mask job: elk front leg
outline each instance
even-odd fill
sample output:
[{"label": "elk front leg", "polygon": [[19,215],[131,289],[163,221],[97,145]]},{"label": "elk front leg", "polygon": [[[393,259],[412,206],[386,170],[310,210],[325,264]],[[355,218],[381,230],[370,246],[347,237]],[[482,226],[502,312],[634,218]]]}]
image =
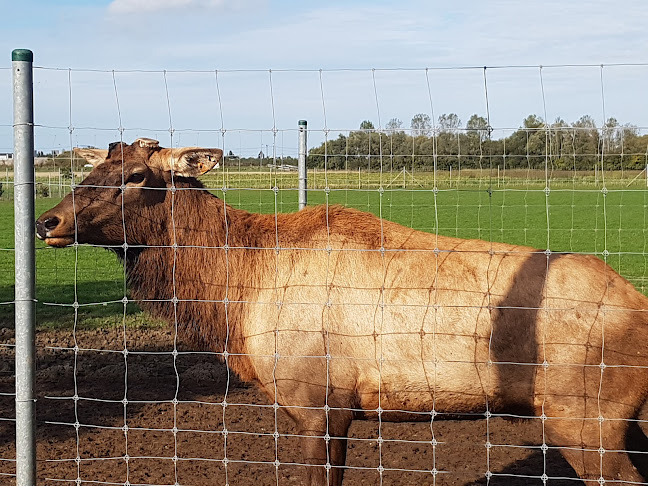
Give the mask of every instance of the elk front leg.
[{"label": "elk front leg", "polygon": [[343,477],[346,457],[347,435],[352,418],[352,412],[344,410],[329,410],[327,414],[322,410],[298,410],[290,414],[297,423],[298,434],[302,436],[302,448],[304,464],[307,464],[307,484],[311,486],[341,486]]}]

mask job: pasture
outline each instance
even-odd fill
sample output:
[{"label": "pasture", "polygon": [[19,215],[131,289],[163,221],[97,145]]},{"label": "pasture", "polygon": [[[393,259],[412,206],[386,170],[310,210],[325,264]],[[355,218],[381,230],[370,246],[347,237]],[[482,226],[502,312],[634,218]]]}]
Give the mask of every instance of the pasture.
[{"label": "pasture", "polygon": [[[544,173],[520,171],[516,176],[497,181],[472,171],[464,171],[470,174],[459,180],[440,178],[435,182],[431,173],[407,174],[403,189],[399,174],[362,173],[338,172],[309,174],[308,204],[340,204],[369,212],[418,230],[445,235],[524,245],[554,252],[574,252],[597,254],[644,293],[648,292],[648,192],[641,180],[626,187],[629,181],[615,178],[614,172],[604,187],[590,175],[550,180],[550,191],[545,191]],[[140,326],[157,325],[130,304],[124,309],[125,282],[123,269],[113,254],[103,249],[84,246],[53,249],[37,241],[37,278],[38,324],[45,327],[68,327],[74,323],[87,328],[121,325],[125,316],[129,323]],[[205,185],[232,206],[260,213],[289,212],[297,211],[296,173],[243,172],[215,174],[203,179]],[[12,326],[11,302],[13,297],[13,201],[6,197],[0,201],[0,300],[4,309],[0,322],[4,326]],[[60,202],[57,196],[36,198],[36,215]],[[74,309],[75,295],[79,308]]]},{"label": "pasture", "polygon": [[[52,249],[37,241],[37,342],[38,446],[40,479],[99,481],[106,484],[187,484],[198,486],[217,484],[301,484],[303,480],[295,428],[255,387],[243,383],[210,353],[197,353],[179,343],[177,358],[170,355],[175,345],[174,331],[141,312],[135,303],[122,303],[127,294],[123,269],[114,254],[102,248],[83,246]],[[360,174],[344,173],[314,174],[309,183],[309,204],[341,204],[377,214],[385,218],[426,232],[526,245],[543,250],[590,253],[605,259],[644,294],[648,293],[648,192],[642,184],[611,178],[605,187],[591,177],[551,180],[549,192],[541,174],[499,180],[475,175],[459,181],[433,180],[433,175],[416,175],[390,183],[398,174]],[[358,421],[351,427],[345,485],[379,484],[378,465],[384,468],[382,484],[493,484],[510,485],[541,484],[539,477],[545,469],[555,485],[578,484],[574,472],[554,448],[544,456],[539,448],[543,435],[540,419],[514,423],[496,417],[486,421],[442,421],[394,424]],[[264,214],[297,210],[296,175],[244,172],[237,174],[216,174],[204,179],[206,187],[233,206]],[[13,200],[0,200],[0,294],[2,342],[12,344],[13,254]],[[1,395],[13,391],[13,351],[7,346],[0,355],[0,417],[13,417],[13,397]],[[0,422],[0,457],[13,457],[13,423]],[[36,200],[36,215],[57,204],[59,197],[43,197]],[[13,473],[12,462],[0,462],[0,475]],[[483,475],[487,469],[495,475],[487,482]],[[125,346],[130,351],[127,360],[122,353]],[[274,466],[275,458],[282,460],[279,469]],[[439,475],[429,473],[434,463]],[[226,439],[219,431],[228,430]]]}]

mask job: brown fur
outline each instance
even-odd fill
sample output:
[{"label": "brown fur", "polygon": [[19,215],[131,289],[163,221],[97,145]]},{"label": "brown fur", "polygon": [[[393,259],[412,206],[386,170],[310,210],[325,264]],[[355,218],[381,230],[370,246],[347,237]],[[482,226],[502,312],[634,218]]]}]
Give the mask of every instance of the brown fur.
[{"label": "brown fur", "polygon": [[[74,214],[78,242],[113,245],[125,260],[132,297],[151,313],[175,323],[184,338],[200,348],[229,353],[227,364],[245,380],[254,381],[294,419],[304,439],[304,460],[310,464],[332,463],[333,468],[308,467],[311,485],[341,484],[346,448],[344,437],[353,418],[382,416],[384,420],[429,419],[431,410],[451,416],[486,412],[530,416],[546,415],[545,432],[549,444],[593,451],[560,450],[582,479],[642,481],[626,453],[605,453],[602,462],[597,448],[623,450],[628,421],[636,415],[648,392],[648,370],[636,366],[648,366],[648,300],[608,266],[594,256],[547,254],[530,248],[425,234],[355,210],[334,206],[309,208],[294,214],[258,215],[235,209],[204,190],[198,180],[187,178],[171,178],[171,174],[146,164],[159,147],[121,146],[113,147],[108,156],[71,195],[38,219],[39,235],[58,247],[74,241]],[[136,170],[147,173],[143,182],[127,183]],[[127,182],[123,196],[118,187]]]}]

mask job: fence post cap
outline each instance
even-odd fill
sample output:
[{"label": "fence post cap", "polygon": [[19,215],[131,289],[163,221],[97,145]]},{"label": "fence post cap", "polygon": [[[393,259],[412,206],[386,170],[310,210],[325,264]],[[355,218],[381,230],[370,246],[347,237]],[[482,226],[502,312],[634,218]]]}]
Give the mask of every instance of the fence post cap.
[{"label": "fence post cap", "polygon": [[12,61],[22,61],[33,62],[33,53],[31,50],[27,49],[16,49],[12,51]]},{"label": "fence post cap", "polygon": [[298,123],[299,126],[307,126],[307,121],[305,120],[299,120]]}]

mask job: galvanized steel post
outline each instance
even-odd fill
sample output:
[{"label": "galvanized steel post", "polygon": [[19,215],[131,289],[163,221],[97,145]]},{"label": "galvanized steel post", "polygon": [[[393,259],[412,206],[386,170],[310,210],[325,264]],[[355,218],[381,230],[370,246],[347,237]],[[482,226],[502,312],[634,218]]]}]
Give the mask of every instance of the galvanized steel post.
[{"label": "galvanized steel post", "polygon": [[299,210],[303,209],[307,204],[307,168],[306,164],[307,148],[307,120],[299,120],[298,124],[299,128],[298,167],[298,174]]},{"label": "galvanized steel post", "polygon": [[36,482],[35,413],[34,383],[35,369],[35,264],[34,153],[33,96],[33,52],[24,48],[12,51],[13,80],[14,130],[14,197],[15,219],[15,379],[16,401],[16,472],[17,486],[34,486]]}]

